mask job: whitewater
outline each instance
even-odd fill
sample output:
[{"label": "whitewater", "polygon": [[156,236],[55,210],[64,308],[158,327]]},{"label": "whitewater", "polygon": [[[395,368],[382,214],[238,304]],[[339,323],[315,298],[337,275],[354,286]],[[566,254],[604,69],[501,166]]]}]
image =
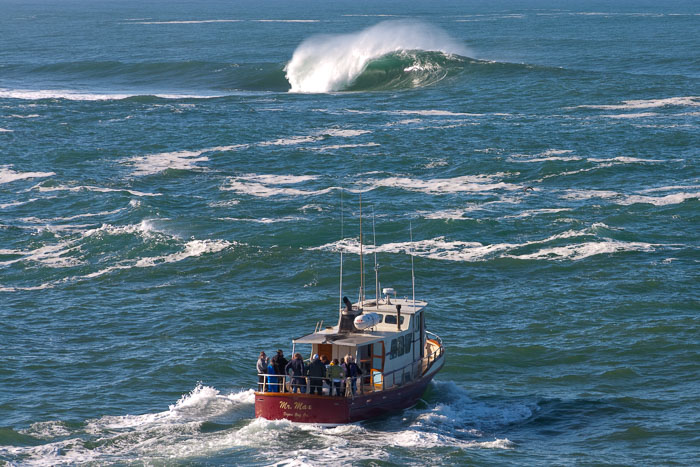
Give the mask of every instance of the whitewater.
[{"label": "whitewater", "polygon": [[[698,456],[698,277],[700,217],[698,21],[696,2],[599,4],[591,1],[479,4],[450,1],[429,4],[388,0],[367,4],[217,2],[4,2],[0,22],[0,318],[0,465],[190,465],[694,465]],[[332,428],[254,418],[255,361],[260,351],[292,350],[291,340],[337,320],[341,252],[345,295],[356,298],[360,284],[360,195],[362,202],[366,283],[373,284],[373,259],[376,252],[381,287],[394,287],[400,296],[411,296],[413,261],[417,298],[428,301],[426,323],[446,344],[446,365],[414,408],[375,420]]]}]

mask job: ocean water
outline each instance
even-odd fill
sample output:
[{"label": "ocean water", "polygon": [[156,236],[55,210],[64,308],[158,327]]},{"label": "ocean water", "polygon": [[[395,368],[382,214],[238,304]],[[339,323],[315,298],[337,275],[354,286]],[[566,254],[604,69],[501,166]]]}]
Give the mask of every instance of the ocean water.
[{"label": "ocean water", "polygon": [[[499,1],[493,2],[299,2],[0,0],[0,463],[12,465],[605,465],[694,465],[700,457],[700,161],[700,5],[696,2]],[[444,338],[447,364],[416,407],[388,417],[331,429],[254,419],[255,360],[260,350],[291,349],[291,340],[337,319],[340,250],[344,252],[344,290],[352,299],[358,295],[360,194],[369,285],[376,251],[381,285],[411,296],[411,256],[415,260],[416,296],[429,302],[427,328]]]}]

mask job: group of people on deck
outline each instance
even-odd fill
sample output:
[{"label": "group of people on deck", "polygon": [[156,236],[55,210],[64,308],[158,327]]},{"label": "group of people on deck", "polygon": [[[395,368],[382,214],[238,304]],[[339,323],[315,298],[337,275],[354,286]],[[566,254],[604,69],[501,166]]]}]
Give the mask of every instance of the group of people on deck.
[{"label": "group of people on deck", "polygon": [[280,392],[284,378],[271,375],[286,375],[291,377],[291,391],[305,393],[308,379],[310,394],[324,395],[324,382],[328,387],[328,396],[343,396],[346,390],[345,383],[348,378],[353,396],[357,390],[357,378],[361,376],[362,372],[352,356],[346,355],[341,364],[338,359],[329,360],[327,356],[314,354],[311,360],[308,364],[304,361],[300,353],[296,353],[291,361],[287,361],[284,357],[282,350],[278,350],[276,355],[270,359],[262,351],[257,364],[259,392]]}]

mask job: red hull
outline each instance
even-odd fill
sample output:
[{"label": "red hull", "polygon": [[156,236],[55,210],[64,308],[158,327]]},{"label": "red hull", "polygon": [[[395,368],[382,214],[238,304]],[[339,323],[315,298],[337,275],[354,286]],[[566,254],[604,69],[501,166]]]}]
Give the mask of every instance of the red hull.
[{"label": "red hull", "polygon": [[322,396],[316,395],[284,393],[255,393],[255,416],[271,420],[286,419],[296,422],[337,425],[365,420],[370,418],[397,411],[413,406],[420,398],[437,370],[424,377],[409,384],[366,394],[357,394],[354,398]]}]

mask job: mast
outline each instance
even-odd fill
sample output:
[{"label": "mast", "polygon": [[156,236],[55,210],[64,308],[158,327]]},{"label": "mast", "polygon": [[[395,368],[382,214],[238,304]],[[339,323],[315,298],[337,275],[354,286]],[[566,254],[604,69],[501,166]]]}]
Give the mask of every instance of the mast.
[{"label": "mast", "polygon": [[412,284],[412,294],[413,308],[415,313],[415,285],[414,262],[413,249],[412,228],[412,224],[413,223],[409,222],[410,242],[411,246],[410,247],[411,262]]},{"label": "mast", "polygon": [[360,191],[360,198],[359,196],[360,202],[360,259],[361,279],[360,294],[359,298],[360,304],[360,309],[362,309],[362,305],[364,301],[364,273],[363,250],[363,244],[362,221],[362,194]]},{"label": "mast", "polygon": [[[340,253],[340,269],[339,292],[339,310],[342,310],[343,283],[343,253],[342,246],[341,244]],[[344,236],[344,224],[343,201],[343,190],[341,187],[340,191],[341,197],[341,237],[340,239],[342,243]]]},{"label": "mast", "polygon": [[375,302],[378,307],[379,301],[379,285],[378,274],[377,253],[376,240],[375,219],[375,215],[374,206],[372,207],[373,221],[373,236],[374,258],[375,282]]}]

